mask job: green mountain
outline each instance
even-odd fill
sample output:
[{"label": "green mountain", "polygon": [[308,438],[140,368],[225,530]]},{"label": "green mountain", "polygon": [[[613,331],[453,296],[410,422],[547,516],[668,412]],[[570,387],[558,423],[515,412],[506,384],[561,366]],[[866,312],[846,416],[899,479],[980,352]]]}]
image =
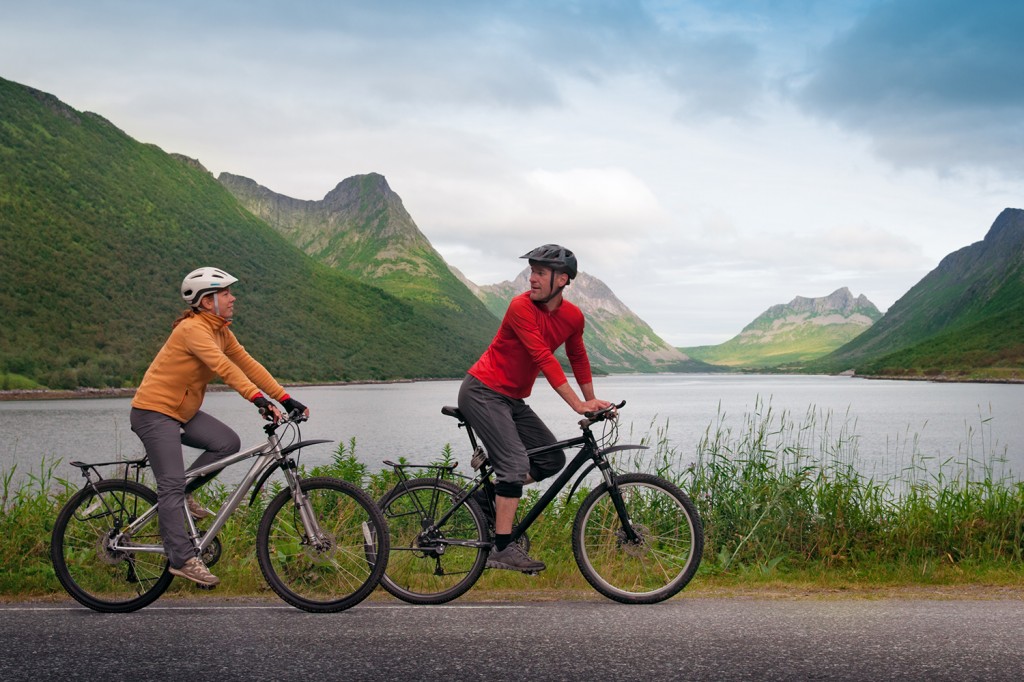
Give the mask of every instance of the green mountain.
[{"label": "green mountain", "polygon": [[[592,365],[597,371],[630,372],[702,372],[719,370],[704,363],[693,360],[658,337],[649,326],[624,305],[604,283],[581,271],[572,284],[564,290],[565,298],[580,307],[586,317],[585,340]],[[496,317],[503,317],[511,298],[529,289],[529,269],[524,269],[515,280],[492,285],[470,287]]]},{"label": "green mountain", "polygon": [[282,380],[320,381],[460,376],[491,338],[483,323],[454,324],[455,313],[443,314],[314,261],[250,212],[197,162],[168,154],[154,146],[137,142],[97,114],[78,112],[51,95],[0,78],[0,250],[4,266],[0,271],[0,375],[7,386],[18,376],[52,388],[135,385],[183,307],[177,293],[182,275],[201,265],[218,265],[240,278],[235,332],[243,343]]},{"label": "green mountain", "polygon": [[276,193],[248,178],[222,173],[218,179],[250,212],[276,229],[287,239],[317,261],[379,288],[404,302],[438,326],[450,340],[470,349],[474,360],[494,335],[498,322],[455,275],[419,229],[383,176],[375,173],[351,177],[341,182],[320,201],[299,200]]},{"label": "green mountain", "polygon": [[881,320],[864,333],[811,367],[822,371],[854,370],[859,374],[888,375],[946,375],[979,378],[1024,378],[1024,210],[1007,208],[997,218],[983,240],[952,253],[894,304]]},{"label": "green mountain", "polygon": [[689,356],[708,363],[739,369],[761,369],[797,366],[828,354],[861,334],[883,316],[880,312],[863,294],[855,298],[845,286],[826,297],[816,298],[797,297],[788,303],[772,306],[743,329],[739,335],[722,344],[681,349]]}]

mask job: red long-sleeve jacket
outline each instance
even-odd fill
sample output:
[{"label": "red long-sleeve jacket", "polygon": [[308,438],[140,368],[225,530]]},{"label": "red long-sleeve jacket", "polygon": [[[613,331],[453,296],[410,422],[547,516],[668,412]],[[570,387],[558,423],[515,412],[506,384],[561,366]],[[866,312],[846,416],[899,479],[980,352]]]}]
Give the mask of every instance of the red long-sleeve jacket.
[{"label": "red long-sleeve jacket", "polygon": [[497,333],[490,345],[480,358],[469,370],[470,374],[495,391],[513,398],[521,399],[529,396],[538,375],[541,371],[554,389],[567,382],[567,378],[553,352],[564,343],[567,356],[578,384],[592,383],[590,363],[583,340],[584,316],[577,306],[563,299],[561,304],[553,313],[533,303],[527,291],[511,301]]}]

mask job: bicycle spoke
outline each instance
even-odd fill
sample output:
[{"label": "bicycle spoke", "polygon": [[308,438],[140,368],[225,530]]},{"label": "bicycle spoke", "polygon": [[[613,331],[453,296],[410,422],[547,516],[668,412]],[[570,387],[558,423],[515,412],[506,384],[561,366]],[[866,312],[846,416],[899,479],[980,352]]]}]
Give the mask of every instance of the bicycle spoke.
[{"label": "bicycle spoke", "polygon": [[165,590],[171,579],[164,555],[152,552],[134,552],[129,549],[113,549],[112,542],[115,537],[123,546],[131,542],[160,546],[158,525],[155,516],[132,538],[122,535],[132,522],[156,502],[156,493],[134,482],[112,480],[97,483],[94,490],[83,490],[71,499],[57,517],[51,543],[51,556],[57,576],[61,583],[76,600],[93,609],[114,612],[135,610],[153,601]]},{"label": "bicycle spoke", "polygon": [[702,530],[695,509],[681,490],[658,477],[642,474],[628,474],[620,477],[618,488],[637,540],[630,540],[606,486],[594,490],[583,503],[573,529],[573,547],[577,562],[588,581],[603,594],[619,601],[650,603],[668,598],[684,587],[696,570],[703,544]]},{"label": "bicycle spoke", "polygon": [[405,601],[418,604],[437,604],[455,599],[471,587],[483,571],[487,552],[479,543],[488,536],[482,513],[475,504],[466,503],[456,509],[441,528],[434,528],[435,520],[445,517],[464,492],[455,484],[434,478],[408,480],[396,486],[381,502],[391,532],[391,551],[386,572],[380,583],[388,592]]},{"label": "bicycle spoke", "polygon": [[380,512],[370,498],[350,484],[333,479],[319,478],[301,481],[309,511],[319,525],[320,537],[310,537],[288,489],[271,502],[260,525],[257,540],[257,554],[261,569],[273,589],[290,604],[311,611],[338,611],[356,604],[372,591],[385,567],[375,557],[385,555],[388,542],[386,525]]}]

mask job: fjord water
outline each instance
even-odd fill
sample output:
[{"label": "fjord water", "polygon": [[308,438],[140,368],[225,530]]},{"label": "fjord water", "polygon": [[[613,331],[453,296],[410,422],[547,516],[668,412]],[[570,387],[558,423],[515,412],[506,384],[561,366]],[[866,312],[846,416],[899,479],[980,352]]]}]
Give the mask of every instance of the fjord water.
[{"label": "fjord water", "polygon": [[[660,374],[598,377],[595,382],[599,398],[628,402],[622,413],[619,442],[634,442],[662,431],[683,462],[693,461],[698,443],[708,430],[742,431],[746,417],[771,411],[774,419],[811,427],[815,433],[850,439],[856,445],[852,465],[862,474],[888,479],[912,464],[937,471],[944,462],[993,461],[997,474],[1024,478],[1024,385],[879,381],[845,377],[817,376]],[[324,438],[334,442],[305,449],[302,462],[311,466],[329,461],[339,442],[355,441],[355,455],[373,471],[382,468],[382,460],[404,457],[411,462],[431,462],[449,442],[456,458],[468,464],[467,443],[455,420],[439,413],[443,405],[455,405],[459,381],[427,381],[407,383],[296,387],[291,392],[311,408],[311,420],[302,426],[303,439]],[[61,460],[53,473],[78,485],[78,472],[66,463],[72,460],[101,461],[139,456],[143,449],[128,424],[129,398],[66,400],[0,401],[0,472],[13,473],[14,487],[41,471],[41,462]],[[241,436],[244,447],[263,439],[258,412],[233,392],[208,393],[204,409],[231,425]],[[528,401],[561,439],[578,434],[577,418],[541,378]],[[240,463],[221,476],[224,482],[238,481],[247,466]],[[199,453],[187,450],[188,462]]]}]

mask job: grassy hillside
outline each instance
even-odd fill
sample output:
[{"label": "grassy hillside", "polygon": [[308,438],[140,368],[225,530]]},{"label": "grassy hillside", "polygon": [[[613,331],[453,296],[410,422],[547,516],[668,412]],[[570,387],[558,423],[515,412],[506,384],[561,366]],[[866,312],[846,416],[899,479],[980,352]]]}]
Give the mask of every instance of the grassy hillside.
[{"label": "grassy hillside", "polygon": [[826,371],[854,369],[861,374],[933,376],[938,374],[984,378],[1024,378],[1024,210],[1007,208],[997,218],[984,240],[952,253],[891,307],[884,317],[866,332],[820,361],[815,368]]},{"label": "grassy hillside", "polygon": [[862,333],[882,317],[877,307],[862,295],[855,298],[845,286],[826,297],[812,298],[798,296],[788,303],[772,306],[744,328],[739,335],[721,344],[681,349],[684,353],[698,360],[731,368],[759,370],[799,367],[834,351]]},{"label": "grassy hillside", "polygon": [[456,339],[463,339],[480,352],[496,331],[499,322],[455,275],[419,229],[397,195],[381,174],[373,173],[346,178],[320,201],[303,201],[278,194],[248,178],[222,173],[218,179],[248,210],[275,228],[290,241],[315,259],[382,289],[412,306],[418,313],[432,320]]},{"label": "grassy hillside", "polygon": [[217,265],[239,277],[236,333],[244,344],[283,380],[312,381],[458,376],[477,357],[486,338],[447,327],[390,294],[313,261],[248,211],[201,167],[134,140],[98,115],[75,111],[52,96],[0,79],[0,250],[5,264],[0,273],[0,375],[20,375],[52,388],[135,385],[170,329],[170,323],[182,307],[176,292],[183,274],[200,265]]}]

